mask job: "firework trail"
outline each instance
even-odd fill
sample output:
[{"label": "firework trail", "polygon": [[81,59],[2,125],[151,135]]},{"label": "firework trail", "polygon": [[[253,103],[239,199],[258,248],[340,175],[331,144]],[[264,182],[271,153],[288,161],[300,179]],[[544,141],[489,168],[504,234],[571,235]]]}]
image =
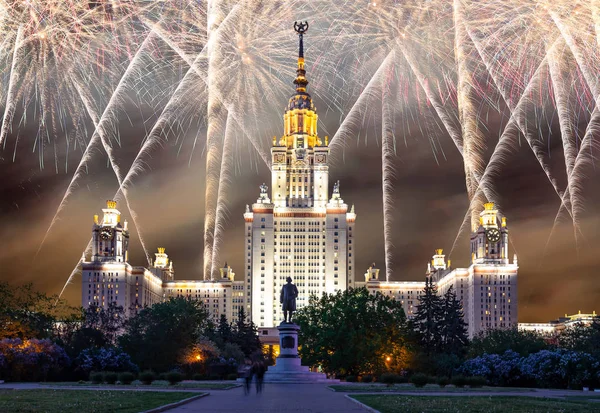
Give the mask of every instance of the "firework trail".
[{"label": "firework trail", "polygon": [[367,106],[370,100],[375,98],[377,94],[377,86],[381,79],[385,73],[385,67],[392,62],[394,55],[393,51],[390,51],[355,102],[354,104],[330,141],[329,147],[332,153],[339,149],[342,150],[346,145],[346,139],[354,135],[353,128],[360,127],[362,120],[367,110]]},{"label": "firework trail", "polygon": [[[551,16],[572,53],[583,75],[585,80],[593,95],[595,106],[594,112],[596,112],[596,108],[600,107],[600,83],[590,67],[587,63],[584,55],[578,46],[577,43],[569,31],[562,22],[557,13],[550,11]],[[574,170],[569,174],[567,169],[568,185],[567,190],[569,190],[572,209],[572,214],[576,243],[577,245],[580,232],[579,218],[583,212],[583,201],[580,194],[580,186],[579,181],[580,175],[573,173]],[[598,116],[591,116],[586,133],[595,131],[597,127],[594,123],[599,120]],[[565,204],[562,202],[561,207]]]},{"label": "firework trail", "polygon": [[[392,197],[394,175],[394,168],[393,164],[395,155],[394,146],[394,124],[392,102],[394,97],[392,88],[393,86],[393,67],[388,63],[383,69],[384,74],[381,79],[382,97],[382,111],[381,115],[382,123],[382,139],[381,143],[382,157],[382,183],[384,234],[386,277],[386,281],[390,281],[392,272],[392,264],[393,252],[392,235],[393,231],[392,226],[393,211],[395,207]],[[392,56],[391,61],[395,58]]]},{"label": "firework trail", "polygon": [[[120,169],[115,160],[112,150],[112,146],[108,137],[107,125],[105,124],[112,122],[115,115],[115,109],[113,106],[120,104],[120,93],[127,83],[126,81],[129,75],[139,69],[138,65],[141,61],[140,57],[142,52],[152,37],[152,31],[145,39],[128,66],[102,114],[99,119],[92,109],[89,101],[86,97],[86,94],[76,81],[74,83],[87,110],[95,126],[94,132],[87,146],[85,151],[51,222],[37,251],[36,256],[38,255],[50,232],[57,221],[59,215],[66,204],[68,198],[72,193],[80,176],[86,171],[88,161],[92,158],[92,150],[100,143],[106,151],[111,166],[120,185],[122,181]],[[141,236],[139,237],[146,256],[149,261],[148,251]],[[136,215],[133,211],[132,216],[134,223],[139,232],[140,228],[136,221]],[[125,197],[129,209],[131,210],[127,197]]]},{"label": "firework trail", "polygon": [[[117,200],[121,193],[126,194],[132,179],[140,174],[144,172],[143,160],[143,156],[149,154],[153,147],[158,144],[160,136],[159,131],[165,128],[167,123],[178,109],[177,106],[181,104],[180,100],[182,93],[189,85],[194,68],[190,67],[164,108],[155,124],[148,134],[141,148],[115,194],[114,193],[113,199]],[[72,279],[77,273],[83,259],[82,257],[68,278],[59,295],[61,297],[67,285],[71,283]],[[92,238],[84,250],[82,256],[83,258],[91,249]],[[195,65],[202,56],[201,52],[194,62]],[[132,218],[135,214],[134,223],[137,216],[130,207]],[[140,233],[140,227],[136,226],[138,233]],[[82,99],[85,94],[81,89]],[[149,259],[148,253],[147,258]]]},{"label": "firework trail", "polygon": [[[573,120],[570,115],[568,93],[563,76],[563,69],[561,56],[558,52],[558,47],[551,47],[548,53],[548,63],[550,78],[554,93],[559,121],[565,161],[565,165],[567,176],[567,187],[565,193],[573,194],[570,188],[572,185],[572,173],[577,153],[577,149],[575,145],[574,131],[572,126]],[[572,195],[561,204],[561,211],[563,204],[568,210],[572,210]],[[575,217],[574,219],[574,227],[577,228]]]},{"label": "firework trail", "polygon": [[426,81],[426,77],[418,67],[411,54],[407,52],[406,48],[402,42],[398,42],[401,51],[411,70],[415,75],[421,87],[432,104],[433,108],[445,127],[449,135],[453,141],[461,156],[463,155],[463,144],[460,130],[455,126],[444,107],[443,103],[441,103]]},{"label": "firework trail", "polygon": [[[221,101],[215,96],[214,89],[209,87],[207,120],[208,124],[206,143],[206,176],[205,199],[204,246],[204,280],[214,279],[214,274],[212,270],[213,247],[215,231],[215,218],[219,185],[220,168],[222,153],[223,137],[225,133],[225,124],[227,117],[227,112]],[[208,9],[207,14],[207,29],[208,85],[217,85],[219,72],[218,36],[216,32],[224,17],[223,11],[216,0],[207,2]]]},{"label": "firework trail", "polygon": [[21,46],[23,29],[20,25],[15,38],[12,59],[7,97],[2,124],[0,131],[0,146],[2,146],[8,133],[8,130],[13,118],[16,105],[16,95],[14,90],[19,79],[18,63],[19,59],[19,50]]},{"label": "firework trail", "polygon": [[83,252],[81,257],[70,274],[66,282],[62,288],[56,300],[55,305],[57,304],[65,290],[68,285],[70,284],[77,273],[79,273],[81,269],[81,265],[84,261],[86,255],[90,253],[92,248],[92,240],[91,238]]},{"label": "firework trail", "polygon": [[210,273],[213,280],[218,270],[216,266],[219,265],[220,251],[225,224],[225,220],[228,212],[226,204],[227,196],[227,192],[231,179],[232,169],[231,164],[233,157],[233,148],[235,141],[235,124],[232,116],[228,114],[225,129],[225,135],[223,143],[223,150],[221,158],[220,174],[218,186],[218,192],[215,216],[214,231]]},{"label": "firework trail", "polygon": [[[293,37],[287,23],[306,16],[314,21],[311,40],[318,51],[311,73],[316,92],[329,113],[346,113],[331,141],[332,153],[343,147],[368,124],[382,122],[382,176],[386,261],[390,264],[392,210],[384,204],[391,199],[395,138],[398,133],[394,118],[401,111],[402,127],[408,132],[412,121],[433,143],[431,121],[448,134],[463,157],[466,188],[469,201],[468,222],[473,226],[483,199],[495,200],[494,181],[511,152],[519,150],[516,140],[522,133],[561,200],[558,214],[571,213],[576,238],[582,236],[580,225],[585,206],[582,167],[591,161],[600,114],[591,111],[591,102],[600,103],[600,82],[597,78],[600,37],[600,1],[559,0],[551,3],[516,0],[465,1],[343,2],[339,4],[321,0],[280,2],[221,0],[200,3],[181,0],[166,2],[131,1],[67,2],[56,0],[0,1],[0,40],[1,98],[4,109],[0,131],[0,148],[7,144],[20,114],[19,128],[33,119],[38,125],[31,142],[43,169],[45,152],[54,157],[53,166],[59,171],[60,137],[64,136],[65,170],[71,149],[81,147],[77,169],[46,235],[42,245],[92,157],[93,150],[105,150],[126,202],[132,179],[144,171],[143,160],[160,142],[159,132],[169,124],[177,126],[177,143],[194,119],[207,128],[205,147],[206,163],[204,278],[214,277],[226,219],[228,172],[224,153],[232,147],[224,144],[231,129],[232,145],[249,142],[268,167],[271,161],[259,120],[285,94],[284,81],[293,72],[286,46]],[[130,64],[149,28],[162,40],[145,44],[153,64],[135,69],[139,112],[144,104],[161,116],[146,137],[124,180],[115,160],[120,140],[115,108],[126,99],[121,65]],[[531,129],[554,104],[558,116],[567,181],[564,191],[559,190],[542,138]],[[489,143],[484,133],[490,108],[494,114],[510,116],[486,167],[483,156]],[[390,69],[400,73],[408,66],[417,82],[398,79],[396,89],[385,90]],[[86,118],[91,117],[96,129],[87,143]],[[583,120],[590,120],[581,142],[577,124]],[[24,140],[16,135],[13,159]],[[371,110],[370,104],[381,99],[381,112]],[[560,48],[547,42],[560,34]],[[109,102],[103,112],[95,100]],[[168,101],[161,113],[155,102]],[[157,100],[149,99],[153,90],[160,90]],[[541,101],[546,89],[553,100]],[[136,227],[137,214],[130,208]],[[432,106],[432,115],[422,108]],[[562,50],[568,48],[575,59]],[[431,145],[435,160],[437,148]],[[535,73],[531,70],[540,61]]]},{"label": "firework trail", "polygon": [[475,231],[479,223],[479,214],[481,207],[486,201],[482,193],[476,191],[478,184],[478,179],[483,173],[484,168],[483,153],[486,145],[478,125],[478,119],[477,110],[473,101],[472,75],[468,67],[468,58],[467,41],[469,37],[464,23],[462,19],[461,0],[453,0],[453,11],[455,31],[455,41],[454,48],[458,79],[457,94],[459,113],[459,119],[462,126],[462,134],[463,160],[465,171],[466,187],[468,196],[471,203],[471,230]]},{"label": "firework trail", "polygon": [[[551,171],[544,152],[545,149],[540,139],[536,139],[528,129],[525,116],[525,111],[521,110],[517,111],[516,106],[507,91],[503,88],[501,79],[497,70],[493,66],[488,55],[481,48],[478,41],[469,33],[492,79],[503,98],[507,104],[512,113],[516,113],[515,119],[518,127],[525,138],[555,191],[563,204],[563,192],[559,189],[557,181]],[[556,40],[550,48],[550,53],[558,45]],[[544,67],[547,67],[547,55],[543,59],[544,63]]]},{"label": "firework trail", "polygon": [[[519,132],[519,128],[517,125],[516,115],[522,113],[524,106],[530,103],[530,97],[535,87],[538,86],[538,80],[542,76],[546,63],[546,59],[543,59],[540,63],[529,81],[510,115],[510,117],[495,147],[488,163],[484,170],[483,174],[476,189],[477,192],[483,192],[483,188],[488,188],[491,192],[490,202],[495,202],[497,197],[490,184],[494,176],[498,176],[500,167],[507,159],[511,151],[516,151],[517,145],[516,138]],[[465,214],[463,221],[455,238],[450,254],[454,251],[460,236],[470,223],[471,212],[475,205],[469,205]],[[475,203],[473,199],[470,203]]]}]

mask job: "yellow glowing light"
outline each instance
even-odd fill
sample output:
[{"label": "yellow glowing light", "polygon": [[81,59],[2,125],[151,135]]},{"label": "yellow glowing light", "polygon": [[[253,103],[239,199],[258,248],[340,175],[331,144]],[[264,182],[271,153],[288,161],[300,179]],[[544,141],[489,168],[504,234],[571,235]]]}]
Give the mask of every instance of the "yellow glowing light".
[{"label": "yellow glowing light", "polygon": [[387,362],[391,361],[391,357],[387,356],[386,359]]},{"label": "yellow glowing light", "polygon": [[201,360],[201,356],[199,355],[197,355],[196,358],[196,360]]}]

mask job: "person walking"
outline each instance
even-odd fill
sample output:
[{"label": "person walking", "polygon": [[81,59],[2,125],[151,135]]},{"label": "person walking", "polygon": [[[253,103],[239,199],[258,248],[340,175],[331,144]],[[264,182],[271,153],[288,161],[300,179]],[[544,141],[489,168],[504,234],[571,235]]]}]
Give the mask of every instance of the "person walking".
[{"label": "person walking", "polygon": [[256,377],[256,394],[260,394],[262,392],[263,388],[264,376],[267,369],[263,359],[260,356],[253,365],[253,370]]},{"label": "person walking", "polygon": [[244,383],[244,395],[248,395],[250,391],[253,372],[253,367],[252,363],[250,359],[246,358],[243,364],[238,367],[238,375],[240,378],[244,378],[245,382]]}]

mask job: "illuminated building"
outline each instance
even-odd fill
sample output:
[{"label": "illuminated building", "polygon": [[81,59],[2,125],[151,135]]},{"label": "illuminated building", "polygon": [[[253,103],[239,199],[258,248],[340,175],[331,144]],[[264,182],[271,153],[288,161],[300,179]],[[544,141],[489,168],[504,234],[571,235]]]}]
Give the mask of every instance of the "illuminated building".
[{"label": "illuminated building", "polygon": [[252,306],[252,320],[259,327],[274,327],[283,319],[279,302],[279,292],[289,275],[298,289],[297,308],[307,305],[310,295],[320,295],[346,289],[353,284],[354,241],[353,231],[356,214],[341,198],[339,182],[334,185],[332,198],[328,199],[329,183],[329,156],[328,137],[323,142],[317,134],[318,116],[311,97],[307,92],[307,80],[304,66],[303,43],[301,36],[295,81],[296,91],[289,100],[283,117],[285,134],[280,138],[273,137],[271,152],[272,161],[271,194],[265,184],[261,185],[259,199],[251,206],[247,206],[244,214],[245,226],[245,280],[251,284]]},{"label": "illuminated building", "polygon": [[149,268],[130,265],[128,256],[129,234],[126,221],[121,225],[121,214],[116,208],[116,201],[108,200],[101,222],[98,215],[94,215],[94,223],[92,229],[92,252],[89,262],[84,255],[82,261],[82,307],[87,308],[93,305],[105,308],[112,303],[123,307],[128,315],[141,308],[155,304],[171,297],[184,297],[202,301],[213,318],[217,321],[223,313],[229,321],[235,320],[241,308],[249,309],[249,297],[246,291],[246,284],[243,280],[235,281],[235,274],[227,264],[220,271],[221,276],[219,280],[197,281],[175,280],[173,262],[169,260],[164,248],[158,248],[154,261]]},{"label": "illuminated building", "polygon": [[565,314],[565,316],[546,323],[519,323],[517,328],[521,331],[528,331],[535,332],[542,335],[556,335],[570,328],[572,328],[578,325],[589,325],[594,322],[595,319],[599,321],[599,317],[594,310],[591,314],[582,314],[580,310],[578,314],[570,315]]},{"label": "illuminated building", "polygon": [[[516,255],[511,264],[508,259],[509,253],[508,228],[505,216],[500,219],[493,203],[486,203],[480,215],[480,225],[471,235],[470,241],[471,249],[471,265],[467,268],[450,269],[451,263],[446,260],[442,250],[438,249],[427,267],[426,277],[430,277],[437,286],[438,294],[443,296],[452,285],[457,298],[462,304],[465,322],[468,326],[468,333],[471,338],[483,330],[515,327],[517,323],[517,278],[518,268]],[[412,318],[419,302],[419,297],[425,286],[425,282],[387,281],[379,281],[379,270],[373,265],[366,273],[364,282],[356,283],[357,286],[364,286],[371,292],[377,291],[401,301],[407,317]]]}]

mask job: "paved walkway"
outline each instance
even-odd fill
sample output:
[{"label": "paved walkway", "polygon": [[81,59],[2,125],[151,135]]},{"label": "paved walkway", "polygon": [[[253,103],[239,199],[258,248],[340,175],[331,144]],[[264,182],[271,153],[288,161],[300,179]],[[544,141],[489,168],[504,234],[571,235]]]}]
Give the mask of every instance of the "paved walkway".
[{"label": "paved walkway", "polygon": [[306,412],[311,413],[324,412],[359,412],[363,413],[367,411],[358,404],[346,398],[344,393],[337,393],[329,390],[325,384],[265,384],[263,392],[257,395],[254,391],[246,397],[242,387],[224,391],[209,391],[210,395],[169,411],[169,413],[214,412],[274,413],[285,412]]}]

